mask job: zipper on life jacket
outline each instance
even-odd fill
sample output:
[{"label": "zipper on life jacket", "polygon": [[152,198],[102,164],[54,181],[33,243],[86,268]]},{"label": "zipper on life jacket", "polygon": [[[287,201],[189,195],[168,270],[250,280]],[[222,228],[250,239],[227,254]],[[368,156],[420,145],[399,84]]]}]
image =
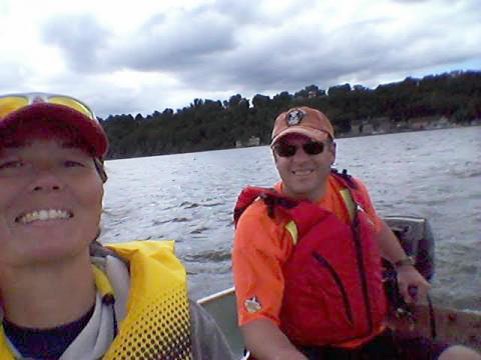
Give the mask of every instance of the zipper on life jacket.
[{"label": "zipper on life jacket", "polygon": [[353,317],[352,310],[346,290],[339,275],[329,262],[320,254],[314,251],[312,255],[317,262],[322,266],[327,269],[330,274],[331,275],[340,291],[343,301],[345,312],[350,324],[353,325],[354,322]]},{"label": "zipper on life jacket", "polygon": [[369,300],[369,296],[366,275],[364,263],[364,259],[362,246],[361,242],[359,224],[358,213],[359,209],[359,205],[357,205],[351,227],[352,229],[355,248],[357,259],[358,270],[361,280],[362,289],[363,297],[365,305],[366,316],[368,321],[368,331],[370,334],[373,330],[373,323],[371,309],[371,305]]}]

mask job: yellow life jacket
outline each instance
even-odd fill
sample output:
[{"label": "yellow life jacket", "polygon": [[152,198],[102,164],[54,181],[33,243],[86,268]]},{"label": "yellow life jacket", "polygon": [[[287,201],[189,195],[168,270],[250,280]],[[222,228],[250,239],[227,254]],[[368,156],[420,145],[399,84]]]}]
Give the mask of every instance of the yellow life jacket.
[{"label": "yellow life jacket", "polygon": [[[174,245],[173,241],[138,241],[126,243],[105,245],[129,263],[130,281],[130,288],[127,302],[126,317],[121,321],[117,335],[104,356],[103,360],[120,359],[192,359],[190,318],[185,269],[173,253]],[[10,360],[14,358],[6,341],[3,329],[0,325],[0,359]],[[95,282],[99,282],[98,275]]]}]

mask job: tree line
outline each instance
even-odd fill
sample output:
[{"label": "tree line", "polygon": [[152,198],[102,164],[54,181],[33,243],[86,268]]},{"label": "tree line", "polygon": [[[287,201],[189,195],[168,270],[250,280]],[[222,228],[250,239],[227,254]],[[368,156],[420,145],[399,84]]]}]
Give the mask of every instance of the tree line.
[{"label": "tree line", "polygon": [[379,85],[374,90],[360,85],[341,84],[324,90],[315,85],[310,85],[293,94],[284,91],[272,97],[259,94],[255,95],[251,101],[237,94],[224,101],[196,99],[188,106],[175,110],[168,108],[161,112],[156,111],[145,117],[139,114],[135,117],[129,114],[111,115],[104,119],[99,119],[107,134],[111,143],[108,158],[122,158],[230,148],[235,147],[236,141],[246,142],[253,136],[259,138],[261,144],[269,144],[272,126],[275,118],[279,113],[292,107],[306,105],[323,111],[333,123],[337,137],[349,133],[354,121],[380,119],[394,123],[432,116],[445,117],[454,123],[465,124],[481,117],[481,71],[456,71],[448,73],[426,76],[421,79],[409,77],[400,82]]}]

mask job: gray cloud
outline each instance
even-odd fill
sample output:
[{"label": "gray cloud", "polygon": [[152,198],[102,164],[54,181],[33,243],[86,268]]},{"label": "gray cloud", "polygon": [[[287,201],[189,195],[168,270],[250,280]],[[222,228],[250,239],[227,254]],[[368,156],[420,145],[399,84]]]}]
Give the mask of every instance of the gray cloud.
[{"label": "gray cloud", "polygon": [[0,63],[0,73],[1,85],[2,93],[7,93],[18,92],[26,90],[18,87],[21,86],[27,82],[32,75],[30,70],[26,68],[23,65],[10,61]]},{"label": "gray cloud", "polygon": [[430,1],[432,0],[391,0],[394,2],[403,4],[407,3],[408,4],[425,3]]},{"label": "gray cloud", "polygon": [[125,67],[143,71],[151,71],[156,70],[161,71],[180,70],[184,67],[190,67],[208,58],[216,56],[220,53],[227,51],[235,46],[234,27],[227,18],[217,13],[206,10],[205,11],[185,12],[171,17],[159,16],[154,16],[136,33],[120,44],[118,48],[113,48],[109,56],[110,63],[117,67]]},{"label": "gray cloud", "polygon": [[314,7],[317,0],[305,0],[301,7],[298,2],[288,3],[278,3],[276,7],[270,5],[266,5],[262,1],[254,0],[246,0],[242,1],[234,0],[217,0],[213,5],[209,7],[209,11],[214,11],[228,17],[232,23],[240,27],[256,25],[269,26],[281,23],[286,21],[287,22],[305,9],[305,8]]},{"label": "gray cloud", "polygon": [[[154,14],[139,28],[126,36],[110,32],[91,15],[53,17],[43,29],[43,39],[50,45],[58,47],[67,60],[74,88],[81,92],[102,91],[112,85],[105,78],[101,84],[95,75],[112,74],[119,70],[131,70],[155,74],[159,73],[175,79],[176,89],[154,82],[130,88],[125,86],[117,92],[110,91],[96,108],[102,113],[108,113],[109,107],[121,112],[147,112],[172,106],[167,99],[175,95],[179,99],[187,93],[200,98],[208,96],[203,94],[241,93],[245,96],[257,93],[275,93],[285,90],[293,92],[313,83],[323,88],[348,81],[370,86],[386,79],[396,79],[437,69],[456,69],[457,64],[470,63],[480,64],[481,50],[478,40],[481,36],[480,3],[474,0],[459,0],[449,4],[444,0],[390,0],[405,5],[414,12],[402,18],[394,14],[377,14],[374,10],[371,17],[361,16],[341,25],[331,21],[329,8],[305,22],[304,17],[317,2],[309,0],[302,7],[292,5],[284,7],[268,8],[263,2],[220,0],[212,4],[163,14]],[[156,102],[149,108],[147,100],[163,99],[164,103]],[[146,96],[146,92],[159,93],[158,97]],[[84,78],[74,80],[79,71]],[[143,92],[142,100],[137,99],[139,92]],[[64,81],[67,89],[70,79]]]},{"label": "gray cloud", "polygon": [[462,7],[458,7],[454,14],[451,9],[430,19],[426,16],[407,26],[392,31],[389,18],[378,18],[367,21],[355,22],[337,29],[332,29],[309,27],[297,27],[293,30],[286,27],[281,28],[257,44],[249,44],[245,43],[209,64],[199,63],[195,71],[186,71],[181,74],[187,82],[204,86],[211,89],[228,84],[235,84],[239,89],[276,90],[298,89],[308,84],[315,83],[321,85],[332,84],[347,78],[355,77],[368,82],[370,76],[380,72],[401,73],[442,65],[450,65],[471,58],[480,57],[481,50],[471,42],[480,35],[480,25],[470,27],[476,32],[468,34],[462,30],[466,25],[466,18],[462,13]]},{"label": "gray cloud", "polygon": [[108,44],[109,31],[102,27],[93,16],[86,14],[84,15],[68,15],[58,16],[51,18],[42,30],[42,35],[45,42],[59,48],[63,53],[68,63],[73,69],[83,72],[95,71],[101,69],[102,55]]},{"label": "gray cloud", "polygon": [[238,26],[247,24],[258,23],[265,21],[265,19],[260,14],[256,5],[258,3],[251,0],[240,1],[236,0],[219,0],[214,4],[215,11],[229,18],[234,24]]}]

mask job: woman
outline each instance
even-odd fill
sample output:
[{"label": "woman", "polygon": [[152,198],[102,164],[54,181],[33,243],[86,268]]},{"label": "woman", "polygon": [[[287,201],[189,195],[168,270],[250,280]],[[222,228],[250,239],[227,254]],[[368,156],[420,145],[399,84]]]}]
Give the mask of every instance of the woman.
[{"label": "woman", "polygon": [[126,243],[103,247],[95,241],[99,233],[99,223],[102,210],[103,184],[107,178],[102,164],[108,148],[107,137],[92,111],[82,102],[67,96],[36,93],[31,94],[7,95],[0,97],[0,303],[3,314],[0,332],[0,359],[26,358],[47,359],[231,359],[231,354],[223,337],[210,317],[187,297],[185,270],[173,254],[173,243],[149,241]]}]

